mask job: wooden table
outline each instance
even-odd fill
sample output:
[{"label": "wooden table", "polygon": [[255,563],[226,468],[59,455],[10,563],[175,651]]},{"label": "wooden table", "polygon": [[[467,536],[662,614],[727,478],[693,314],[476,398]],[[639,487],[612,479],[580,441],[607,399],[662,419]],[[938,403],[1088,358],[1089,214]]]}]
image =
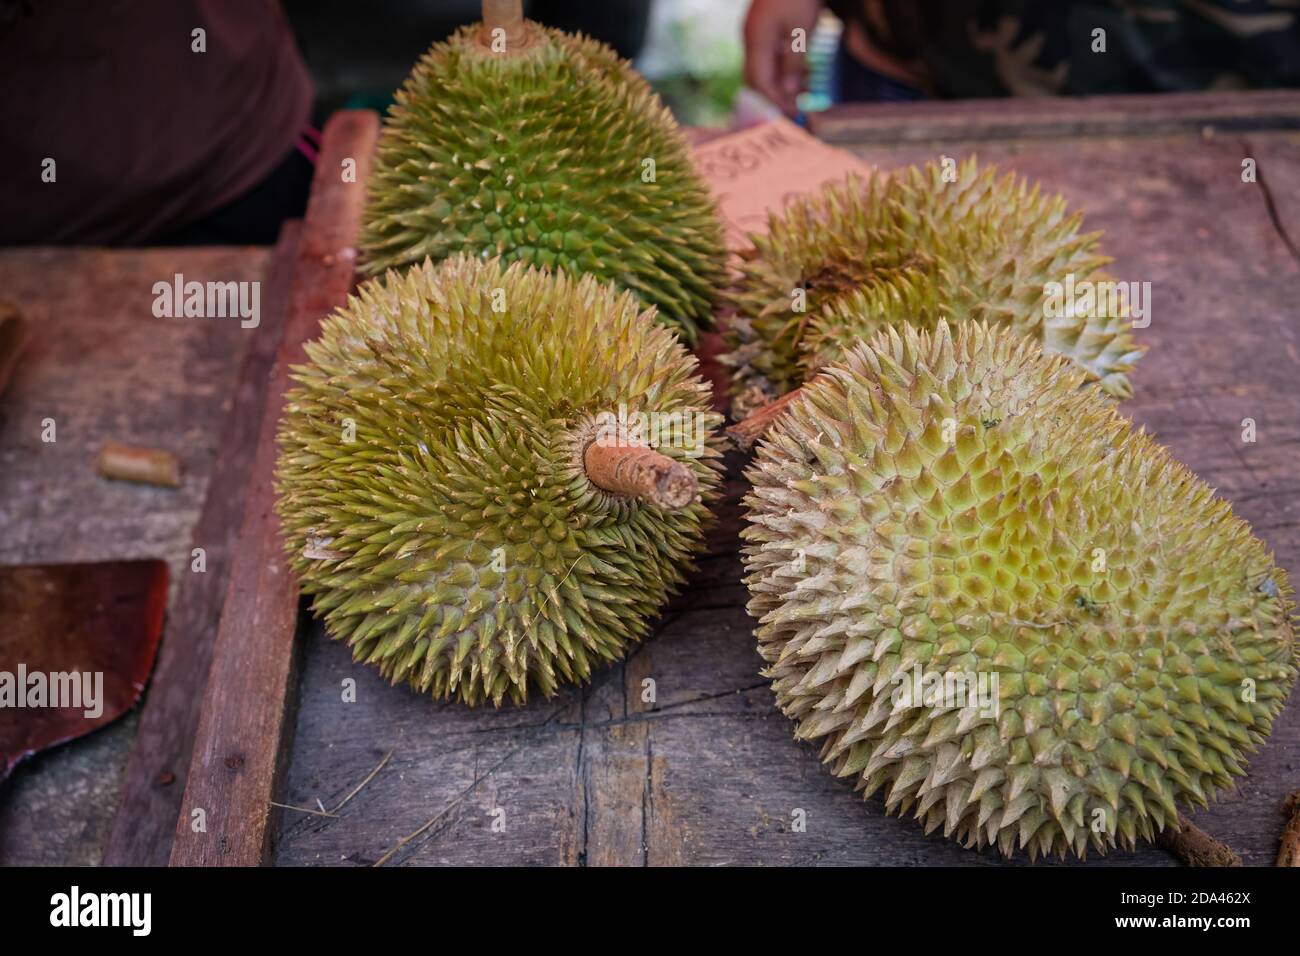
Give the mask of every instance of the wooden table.
[{"label": "wooden table", "polygon": [[[742,455],[731,455],[727,498],[690,588],[667,610],[652,636],[622,663],[599,672],[590,685],[523,708],[473,709],[428,701],[352,663],[348,651],[313,627],[306,642],[299,709],[283,802],[302,807],[335,806],[391,751],[385,768],[334,818],[289,811],[274,855],[277,864],[361,865],[375,862],[410,834],[426,828],[391,858],[391,864],[998,864],[996,852],[974,853],[883,812],[880,798],[866,802],[819,765],[815,746],[797,743],[759,672],[737,554]],[[1125,104],[1109,100],[1037,107],[1018,128],[1019,103],[929,104],[921,142],[909,107],[861,108],[824,117],[819,126],[838,144],[885,168],[970,153],[1031,176],[1087,212],[1086,227],[1104,229],[1116,277],[1153,283],[1152,323],[1137,336],[1150,350],[1138,367],[1128,412],[1230,501],[1275,551],[1281,564],[1300,573],[1300,161],[1300,134],[1274,131],[1215,132],[1213,123],[1295,126],[1300,102],[1261,97],[1195,97],[1134,104],[1124,125]],[[1300,784],[1300,707],[1291,706],[1235,793],[1192,819],[1239,850],[1248,864],[1271,864],[1283,822],[1281,799]],[[1165,850],[1149,846],[1105,858],[1108,863],[1175,865]],[[1259,182],[1242,183],[1242,158],[1255,158]],[[341,681],[357,680],[357,702],[342,702]],[[643,679],[654,678],[658,703],[642,703]],[[1257,442],[1242,444],[1242,420],[1257,422]],[[805,811],[807,832],[792,832],[792,813]]]},{"label": "wooden table", "polygon": [[[665,612],[652,636],[623,662],[598,672],[590,684],[522,708],[476,709],[430,701],[352,662],[345,646],[328,641],[314,622],[302,640],[294,715],[274,802],[305,808],[335,808],[389,755],[387,762],[333,817],[289,809],[272,822],[270,858],[280,865],[366,865],[388,856],[387,864],[1000,864],[996,853],[967,851],[863,800],[819,765],[814,746],[797,743],[759,672],[737,551],[743,455],[731,454],[726,498],[692,584]],[[1294,95],[1252,94],[1042,103],[1000,102],[857,108],[822,117],[813,129],[884,168],[970,152],[1031,176],[1087,212],[1087,228],[1102,228],[1116,277],[1153,283],[1152,324],[1137,335],[1150,350],[1134,373],[1135,394],[1125,409],[1234,505],[1293,573],[1300,573],[1300,266],[1300,105]],[[1237,849],[1249,865],[1272,863],[1282,825],[1281,799],[1300,784],[1300,708],[1293,703],[1235,791],[1193,820]],[[53,797],[65,755],[102,746],[93,737],[19,769],[9,794],[0,794],[0,828],[35,819],[31,778],[50,778],[41,794]],[[87,859],[107,826],[103,812],[77,837],[65,836],[43,859]],[[43,858],[28,842],[9,831],[0,836],[0,861]],[[1100,863],[1175,865],[1163,850],[1146,846]],[[9,411],[0,438],[0,457],[30,437],[16,430]],[[121,539],[105,544],[103,556],[137,555]],[[1258,182],[1242,183],[1242,158],[1255,159]],[[1246,417],[1256,422],[1257,442],[1240,440]],[[50,546],[41,558],[71,558],[79,552]],[[356,702],[344,702],[344,678],[356,680]],[[645,679],[655,681],[656,702],[641,699]],[[102,774],[121,766],[121,754],[96,765]],[[103,786],[76,813],[113,795]],[[113,390],[123,410],[134,400],[128,390]],[[807,819],[805,833],[791,827],[796,810]],[[70,481],[65,468],[40,480]],[[0,470],[0,492],[17,486]],[[0,255],[0,270],[21,271]],[[31,560],[23,549],[5,560]]]},{"label": "wooden table", "polygon": [[[271,254],[264,247],[128,250],[35,248],[0,250],[0,295],[18,306],[32,325],[32,338],[0,403],[0,565],[162,557],[170,565],[171,609],[190,572],[190,550],[195,524],[204,505],[225,424],[242,403],[236,389],[241,365],[255,344],[276,329],[273,319],[257,330],[241,328],[238,319],[157,318],[152,313],[154,283],[181,273],[193,280],[252,281],[263,279]],[[23,763],[0,788],[0,864],[99,863],[117,805],[125,766],[138,726],[137,713],[97,733]],[[183,484],[175,490],[104,481],[95,472],[95,456],[106,439],[172,450],[182,462]],[[223,557],[209,540],[208,575],[220,576]],[[55,420],[54,443],[41,441],[46,418]]]}]

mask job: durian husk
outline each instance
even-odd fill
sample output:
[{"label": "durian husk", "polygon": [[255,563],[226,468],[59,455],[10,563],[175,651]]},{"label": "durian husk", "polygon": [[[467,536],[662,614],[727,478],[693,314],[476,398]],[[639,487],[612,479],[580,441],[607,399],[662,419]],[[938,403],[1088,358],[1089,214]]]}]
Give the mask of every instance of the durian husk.
[{"label": "durian husk", "polygon": [[883,328],[907,322],[931,329],[943,319],[984,321],[1034,338],[1046,350],[1070,357],[1104,392],[1121,399],[1132,393],[1128,375],[1142,351],[1133,338],[1126,304],[1117,315],[1087,317],[1072,313],[1045,318],[1045,285],[1073,273],[1077,281],[1113,281],[1102,269],[1110,261],[1098,251],[1100,232],[1081,233],[1082,214],[1070,212],[1062,196],[1046,196],[1026,180],[970,159],[956,167],[955,181],[945,182],[941,163],[844,179],[771,214],[766,233],[754,235],[730,298],[737,314],[725,332],[730,351],[722,360],[733,368],[733,418],[740,419],[798,386],[844,349]]},{"label": "durian husk", "polygon": [[[1228,503],[1120,414],[1101,391],[1081,388],[1088,374],[1063,355],[1046,355],[1034,340],[981,322],[950,327],[942,320],[931,330],[891,326],[825,368],[787,407],[750,466],[744,555],[758,645],[781,710],[797,722],[797,738],[820,741],[823,760],[867,795],[883,790],[886,806],[968,846],[1062,856],[1131,846],[1175,823],[1178,805],[1204,806],[1245,771],[1246,756],[1264,742],[1296,679],[1295,603],[1287,575]],[[902,688],[954,673],[998,680],[997,713],[968,696],[908,701]]]},{"label": "durian husk", "polygon": [[[688,571],[718,485],[720,416],[710,410],[710,387],[698,376],[696,358],[631,295],[594,280],[459,256],[436,266],[430,262],[366,282],[306,348],[308,363],[297,367],[279,432],[278,507],[291,566],[331,636],[348,642],[356,659],[435,697],[475,703],[523,702],[534,692],[550,697],[565,682],[585,681],[600,664],[620,658],[646,633],[651,620]],[[679,416],[699,430],[656,450],[691,471],[701,495],[681,509],[668,509],[596,486],[585,472],[584,453],[601,435],[601,415],[617,416],[619,408]]]},{"label": "durian husk", "polygon": [[526,44],[494,53],[476,24],[429,48],[398,93],[381,132],[361,233],[362,271],[373,276],[389,268],[464,252],[595,276],[629,290],[693,344],[700,327],[711,325],[715,293],[724,278],[725,253],[720,220],[708,186],[694,172],[684,135],[658,97],[628,63],[603,44],[526,21]]}]

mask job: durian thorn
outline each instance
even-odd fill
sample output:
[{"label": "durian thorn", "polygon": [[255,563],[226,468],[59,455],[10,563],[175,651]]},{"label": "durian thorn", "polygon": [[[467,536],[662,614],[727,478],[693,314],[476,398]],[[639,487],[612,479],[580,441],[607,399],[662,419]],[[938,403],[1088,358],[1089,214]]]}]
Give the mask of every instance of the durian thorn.
[{"label": "durian thorn", "polygon": [[327,546],[335,539],[331,537],[309,533],[302,551],[302,557],[309,560],[341,560],[350,556],[349,552],[331,549]]},{"label": "durian thorn", "polygon": [[803,395],[802,389],[795,389],[759,409],[743,420],[727,429],[727,434],[740,450],[747,451],[765,435],[789,404]]},{"label": "durian thorn", "polygon": [[529,36],[523,14],[522,0],[482,0],[482,16],[483,28],[480,40],[484,46],[491,48],[494,39],[493,32],[498,29],[503,30],[506,52],[513,52],[528,46]]},{"label": "durian thorn", "polygon": [[685,507],[695,500],[698,493],[698,480],[690,468],[644,445],[624,444],[607,444],[593,440],[582,453],[586,476],[596,486],[608,492],[634,497],[666,509],[677,510]]}]

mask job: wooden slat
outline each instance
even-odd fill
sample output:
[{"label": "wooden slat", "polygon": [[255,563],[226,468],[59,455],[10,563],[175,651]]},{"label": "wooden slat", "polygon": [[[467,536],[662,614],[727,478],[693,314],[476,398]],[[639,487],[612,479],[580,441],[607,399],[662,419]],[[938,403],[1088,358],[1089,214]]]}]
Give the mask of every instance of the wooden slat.
[{"label": "wooden slat", "polygon": [[[272,248],[243,246],[118,249],[60,247],[10,248],[0,251],[0,297],[15,304],[30,323],[31,339],[0,401],[0,564],[58,563],[161,558],[169,563],[172,602],[189,572],[191,539],[202,509],[241,364],[257,334],[234,317],[154,316],[154,284],[182,272],[187,280],[249,282],[265,279]],[[139,719],[135,711],[109,727],[21,764],[0,791],[0,865],[98,865],[102,860]],[[173,489],[104,480],[93,467],[102,443],[110,440],[165,449],[181,459],[182,487]],[[57,422],[57,442],[42,442],[41,427],[46,417]]]},{"label": "wooden slat", "polygon": [[985,140],[1044,138],[1199,134],[1208,127],[1218,132],[1270,129],[1300,129],[1300,96],[1294,90],[1265,90],[1217,94],[1195,93],[925,101],[902,103],[847,104],[810,115],[810,128],[819,137],[830,142],[862,145],[936,142],[973,143]]},{"label": "wooden slat", "polygon": [[122,787],[120,802],[104,851],[103,866],[163,866],[167,864],[191,758],[201,698],[207,679],[214,641],[244,505],[244,490],[250,480],[265,404],[268,379],[281,341],[293,265],[297,254],[301,222],[286,222],[267,270],[259,322],[245,356],[208,483],[203,508],[193,532],[192,547],[205,549],[205,571],[184,573],[166,623],[162,648],[152,677]]},{"label": "wooden slat", "polygon": [[[298,601],[297,583],[284,562],[279,526],[273,511],[274,493],[275,436],[292,365],[305,361],[303,344],[314,335],[322,318],[344,302],[353,285],[354,245],[364,199],[364,186],[378,129],[378,116],[366,110],[337,113],[326,126],[294,270],[283,339],[272,372],[244,519],[234,557],[186,787],[177,821],[171,865],[253,865],[264,861],[276,819],[271,804],[283,750],[285,722],[291,708]],[[341,173],[345,159],[355,161],[356,181],[344,182]]]}]

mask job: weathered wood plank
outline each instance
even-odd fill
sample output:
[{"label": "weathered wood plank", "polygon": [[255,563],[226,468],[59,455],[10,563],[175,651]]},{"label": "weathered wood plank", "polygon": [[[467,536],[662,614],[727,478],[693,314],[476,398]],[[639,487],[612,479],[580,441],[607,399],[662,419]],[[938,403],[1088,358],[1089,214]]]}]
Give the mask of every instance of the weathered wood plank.
[{"label": "weathered wood plank", "polygon": [[[392,860],[393,864],[556,862],[647,864],[1001,864],[997,854],[969,852],[938,836],[925,836],[914,822],[884,816],[879,798],[866,802],[820,766],[815,746],[795,742],[759,671],[737,555],[742,458],[732,455],[728,491],[709,549],[687,591],[666,610],[653,636],[621,664],[598,672],[587,689],[568,688],[551,701],[497,711],[433,704],[351,662],[348,650],[314,630],[306,648],[303,698],[283,801],[304,807],[331,803],[357,783],[388,748],[394,760],[337,818],[301,817],[287,828],[277,852],[279,864],[370,862],[464,794],[439,823]],[[1293,308],[1300,295],[1300,266],[1281,237],[1262,190],[1240,181],[1241,139],[1194,136],[980,144],[980,156],[1031,175],[1086,211],[1088,228],[1103,228],[1116,277],[1153,283],[1153,323],[1138,336],[1151,349],[1133,376],[1137,392],[1125,408],[1231,502],[1274,549],[1282,566],[1300,573],[1300,389],[1300,350]],[[1233,846],[1250,865],[1271,863],[1282,824],[1278,803],[1300,776],[1300,708],[1292,704],[1240,787],[1194,821]],[[856,148],[866,159],[888,167],[937,157],[938,149],[906,146]],[[1165,851],[1145,846],[1086,864],[1174,865]],[[357,702],[340,703],[340,681],[357,680]],[[1259,441],[1241,442],[1242,418],[1257,420]],[[507,830],[490,832],[493,807],[506,809]],[[655,680],[655,703],[641,703],[642,679]],[[1251,134],[1251,145],[1275,143],[1274,134]],[[795,831],[796,810],[803,810],[807,830]]]},{"label": "weathered wood plank", "polygon": [[[190,533],[206,493],[233,382],[253,336],[234,319],[154,316],[152,286],[181,272],[190,280],[257,281],[266,269],[268,250],[250,247],[131,250],[48,248],[0,250],[0,288],[30,321],[32,338],[0,400],[0,563],[9,564],[160,558],[167,560],[173,584],[189,573]],[[8,865],[95,864],[100,861],[137,723],[135,713],[96,733],[23,763],[0,791],[0,863]],[[166,489],[106,481],[95,474],[94,460],[101,444],[110,439],[164,448],[179,456],[182,464],[182,487]],[[56,442],[41,441],[46,418],[54,421]]]},{"label": "weathered wood plank", "polygon": [[810,128],[818,137],[834,143],[852,146],[947,142],[967,145],[987,140],[1022,140],[1042,138],[1122,137],[1200,134],[1207,127],[1224,133],[1300,128],[1300,99],[1292,90],[1264,90],[1247,92],[1138,94],[1083,97],[1034,97],[975,100],[940,100],[900,103],[845,104],[810,116]]},{"label": "weathered wood plank", "polygon": [[[298,610],[297,582],[284,563],[278,522],[273,514],[275,436],[292,365],[306,360],[302,344],[316,332],[321,319],[344,302],[353,285],[354,243],[364,199],[364,187],[379,123],[376,115],[366,110],[336,113],[327,124],[295,264],[283,339],[271,374],[245,514],[231,568],[229,586],[217,634],[206,692],[171,857],[172,865],[252,865],[264,860],[276,822],[271,803],[282,756],[283,732],[291,703]],[[355,161],[356,181],[343,181],[343,162]],[[207,818],[202,832],[193,826],[196,810]]]},{"label": "weathered wood plank", "polygon": [[168,861],[198,722],[198,708],[207,679],[213,643],[229,578],[229,569],[261,427],[268,378],[282,335],[290,279],[298,248],[300,224],[297,220],[285,223],[264,279],[260,322],[245,355],[200,514],[191,539],[192,548],[204,549],[204,571],[198,574],[188,567],[165,627],[163,642],[122,784],[122,795],[103,856],[103,865],[165,866]]}]

